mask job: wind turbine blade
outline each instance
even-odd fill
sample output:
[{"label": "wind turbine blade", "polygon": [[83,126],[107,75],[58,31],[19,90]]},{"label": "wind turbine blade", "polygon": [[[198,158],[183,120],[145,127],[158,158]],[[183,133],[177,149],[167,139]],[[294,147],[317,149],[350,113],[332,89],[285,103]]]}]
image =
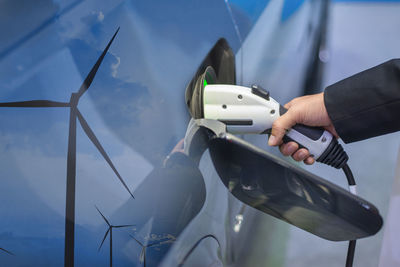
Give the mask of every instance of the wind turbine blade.
[{"label": "wind turbine blade", "polygon": [[161,241],[157,241],[159,242],[155,242],[147,245],[146,247],[150,247],[161,244],[163,242]]},{"label": "wind turbine blade", "polygon": [[81,97],[90,86],[97,72],[100,65],[101,65],[102,61],[108,50],[110,46],[118,32],[120,28],[118,26],[118,28],[111,39],[106,47],[89,73],[85,79],[78,92],[78,97]]},{"label": "wind turbine blade", "polygon": [[61,102],[46,100],[33,100],[29,101],[9,102],[0,103],[0,107],[23,107],[34,108],[53,107],[68,107],[70,106],[69,103]]},{"label": "wind turbine blade", "polygon": [[144,247],[144,245],[133,236],[130,234],[128,235],[135,240],[141,247]]},{"label": "wind turbine blade", "polygon": [[111,227],[111,224],[109,222],[106,218],[101,212],[96,205],[95,207],[100,214],[103,218],[107,224],[107,225]]},{"label": "wind turbine blade", "polygon": [[118,226],[113,226],[114,228],[118,228],[131,227],[136,226],[134,225],[116,225]]},{"label": "wind turbine blade", "polygon": [[98,250],[99,252],[101,248],[104,243],[105,240],[107,236],[110,231],[111,227],[109,227],[105,234],[100,246]]},{"label": "wind turbine blade", "polygon": [[107,162],[118,178],[125,188],[133,198],[134,198],[133,194],[131,192],[125,182],[120,175],[114,166],[111,160],[105,151],[95,135],[83,117],[81,113],[77,109],[77,116],[80,122],[80,123],[86,134],[99,151]]},{"label": "wind turbine blade", "polygon": [[5,249],[1,248],[0,249],[1,250],[7,253],[8,254],[13,255],[13,256],[15,255],[11,252]]}]

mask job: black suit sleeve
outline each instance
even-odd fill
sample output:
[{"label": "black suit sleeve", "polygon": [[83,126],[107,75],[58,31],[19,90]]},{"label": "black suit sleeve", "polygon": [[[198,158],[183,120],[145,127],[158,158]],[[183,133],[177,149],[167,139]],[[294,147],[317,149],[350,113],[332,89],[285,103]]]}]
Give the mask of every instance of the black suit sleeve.
[{"label": "black suit sleeve", "polygon": [[394,59],[338,82],[326,88],[324,95],[325,106],[338,134],[345,143],[349,143],[393,132],[400,130],[400,59]]}]

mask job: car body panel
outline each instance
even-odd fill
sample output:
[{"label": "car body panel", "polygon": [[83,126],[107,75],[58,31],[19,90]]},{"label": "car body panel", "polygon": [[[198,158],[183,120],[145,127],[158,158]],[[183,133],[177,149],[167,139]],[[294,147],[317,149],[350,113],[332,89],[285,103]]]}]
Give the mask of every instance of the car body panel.
[{"label": "car body panel", "polygon": [[[269,218],[259,212],[245,206],[227,192],[214,169],[207,151],[198,165],[177,175],[172,174],[185,159],[176,159],[178,163],[166,165],[166,158],[184,136],[190,117],[184,102],[185,88],[208,53],[221,38],[225,39],[236,55],[237,83],[244,84],[255,82],[277,84],[282,71],[294,54],[299,65],[294,66],[290,75],[301,77],[309,57],[308,44],[303,47],[300,42],[314,7],[318,10],[318,0],[306,1],[282,21],[283,7],[286,1],[257,1],[266,8],[261,12],[252,13],[247,17],[251,22],[246,29],[239,25],[229,1],[92,1],[56,1],[44,0],[37,2],[26,1],[22,4],[3,0],[0,9],[4,12],[0,50],[0,102],[47,100],[69,103],[71,94],[78,91],[83,81],[115,32],[120,27],[89,88],[82,96],[77,107],[134,197],[133,199],[87,133],[81,121],[77,120],[76,137],[75,239],[73,263],[78,266],[108,266],[111,255],[114,265],[143,266],[145,259],[148,266],[178,264],[198,241],[208,235],[213,235],[220,244],[207,240],[201,242],[201,249],[211,247],[211,255],[226,265],[235,265],[255,256],[236,243],[239,237],[256,244],[255,237],[242,234]],[[66,176],[69,146],[70,108],[20,108],[0,107],[0,176],[2,180],[0,191],[0,263],[8,266],[35,265],[61,266],[65,263],[65,238]],[[301,93],[300,85],[295,86],[283,85],[278,89],[282,98]],[[271,15],[274,24],[259,21]],[[306,41],[311,44],[315,38],[311,34]],[[282,44],[290,43],[290,54]],[[238,220],[237,214],[245,216],[243,223]],[[259,67],[264,59],[269,67]],[[266,36],[255,46],[261,34]],[[114,226],[110,231],[106,221]],[[242,8],[237,3],[236,12]]]}]

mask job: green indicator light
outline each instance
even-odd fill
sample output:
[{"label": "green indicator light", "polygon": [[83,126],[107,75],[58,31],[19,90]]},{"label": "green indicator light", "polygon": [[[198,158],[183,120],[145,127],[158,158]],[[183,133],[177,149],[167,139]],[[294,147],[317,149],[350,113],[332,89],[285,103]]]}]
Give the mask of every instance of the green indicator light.
[{"label": "green indicator light", "polygon": [[206,87],[208,84],[205,78],[203,82],[203,87]]}]

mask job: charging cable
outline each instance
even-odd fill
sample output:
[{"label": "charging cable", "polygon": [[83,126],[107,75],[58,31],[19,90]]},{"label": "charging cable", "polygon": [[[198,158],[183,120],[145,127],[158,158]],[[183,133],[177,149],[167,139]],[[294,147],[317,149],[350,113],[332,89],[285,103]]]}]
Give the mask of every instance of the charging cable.
[{"label": "charging cable", "polygon": [[[356,186],[355,180],[353,175],[347,163],[342,167],[342,169],[344,172],[348,182],[349,188],[349,190],[352,194],[357,195]],[[354,258],[356,244],[356,240],[350,240],[349,243],[346,261],[346,267],[352,267]]]}]

